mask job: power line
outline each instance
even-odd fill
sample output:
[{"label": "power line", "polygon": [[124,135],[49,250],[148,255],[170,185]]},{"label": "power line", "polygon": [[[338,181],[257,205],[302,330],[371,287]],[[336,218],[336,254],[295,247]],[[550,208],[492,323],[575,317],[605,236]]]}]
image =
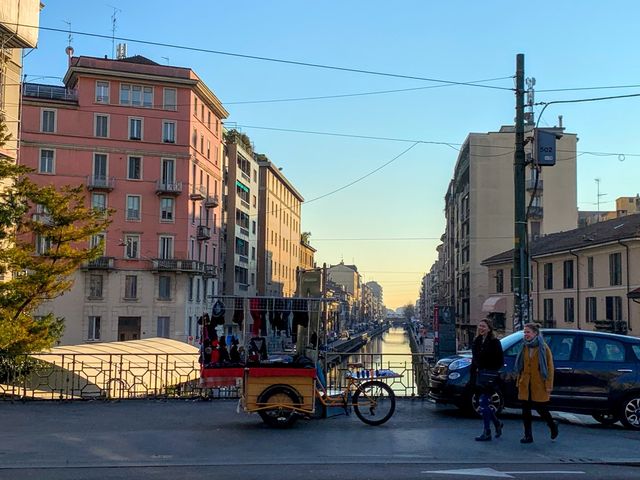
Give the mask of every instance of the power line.
[{"label": "power line", "polygon": [[[470,86],[474,87],[508,91],[513,91],[513,88],[476,84],[468,82],[461,82],[425,77],[362,69],[299,61],[270,57],[253,55],[217,50],[161,42],[109,35],[88,32],[65,30],[58,28],[39,26],[40,30],[48,31],[67,34],[72,34],[112,40],[117,40],[121,41],[197,52],[255,60],[313,68],[371,75],[425,81],[451,85]],[[38,26],[15,23],[9,23],[9,25],[38,28]]]}]

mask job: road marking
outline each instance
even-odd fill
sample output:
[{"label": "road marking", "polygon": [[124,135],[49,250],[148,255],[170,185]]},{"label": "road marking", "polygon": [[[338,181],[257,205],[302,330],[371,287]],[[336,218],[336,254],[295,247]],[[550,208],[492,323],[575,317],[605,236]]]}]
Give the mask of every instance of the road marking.
[{"label": "road marking", "polygon": [[582,471],[567,471],[563,470],[553,471],[515,471],[501,472],[491,468],[477,468],[473,469],[459,469],[449,470],[427,471],[423,471],[420,473],[434,473],[448,475],[460,475],[480,477],[509,478],[514,478],[512,474],[524,475],[545,474],[560,474],[564,475],[577,474],[586,474]]}]

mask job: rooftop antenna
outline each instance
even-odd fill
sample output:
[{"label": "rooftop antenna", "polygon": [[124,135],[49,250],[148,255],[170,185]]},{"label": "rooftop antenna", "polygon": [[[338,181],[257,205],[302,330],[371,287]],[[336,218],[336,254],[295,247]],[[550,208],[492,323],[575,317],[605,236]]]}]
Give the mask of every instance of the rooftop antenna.
[{"label": "rooftop antenna", "polygon": [[529,78],[526,78],[525,82],[527,86],[526,95],[525,110],[525,118],[527,125],[534,125],[534,113],[533,108],[535,100],[534,87],[536,83],[536,79],[533,77]]},{"label": "rooftop antenna", "polygon": [[161,58],[165,59],[167,63],[168,66],[170,63],[170,58],[166,56],[162,56]]},{"label": "rooftop antenna", "polygon": [[67,24],[68,28],[68,48],[72,46],[72,43],[73,37],[71,33],[71,22],[63,20],[63,23]]},{"label": "rooftop antenna", "polygon": [[598,223],[601,219],[600,212],[600,197],[607,195],[606,193],[600,193],[600,184],[601,180],[602,179],[598,178],[593,179],[595,180],[597,187],[597,203],[596,201],[597,207],[597,213],[598,213],[597,217]]},{"label": "rooftop antenna", "polygon": [[113,8],[113,14],[111,15],[112,27],[112,59],[115,59],[115,32],[117,28],[117,14],[118,12],[122,12],[122,10],[114,6],[109,5]]}]

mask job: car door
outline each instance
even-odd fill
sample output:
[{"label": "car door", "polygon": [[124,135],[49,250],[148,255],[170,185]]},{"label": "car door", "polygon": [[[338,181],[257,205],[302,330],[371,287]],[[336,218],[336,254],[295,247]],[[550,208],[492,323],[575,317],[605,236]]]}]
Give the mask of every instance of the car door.
[{"label": "car door", "polygon": [[577,410],[602,410],[615,407],[610,400],[622,394],[626,384],[635,380],[637,364],[632,360],[624,342],[613,337],[594,335],[584,335],[581,342],[579,354],[574,365],[573,380],[573,396],[572,407]]},{"label": "car door", "polygon": [[577,351],[576,345],[577,343],[575,334],[562,332],[544,332],[543,336],[549,347],[552,353],[554,364],[554,383],[549,405],[550,409],[557,408],[562,408],[571,403],[573,394],[573,375],[574,371],[573,360]]}]

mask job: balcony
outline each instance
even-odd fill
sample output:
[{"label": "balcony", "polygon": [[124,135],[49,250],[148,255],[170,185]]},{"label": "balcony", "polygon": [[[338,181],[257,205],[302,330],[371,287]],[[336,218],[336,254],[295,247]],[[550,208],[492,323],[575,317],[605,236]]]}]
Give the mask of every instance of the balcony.
[{"label": "balcony", "polygon": [[207,196],[205,200],[204,205],[206,208],[214,208],[218,206],[219,204],[219,199],[218,195],[209,195],[211,196]]},{"label": "balcony", "polygon": [[182,193],[182,182],[165,182],[158,180],[156,187],[156,195],[178,195]]},{"label": "balcony", "polygon": [[114,262],[115,262],[114,257],[101,256],[93,260],[88,261],[83,264],[82,268],[88,270],[111,270],[115,268]]},{"label": "balcony", "polygon": [[211,238],[211,228],[207,226],[201,225],[197,227],[197,240],[207,240]]},{"label": "balcony", "polygon": [[543,207],[539,206],[533,206],[529,209],[528,214],[528,218],[531,219],[541,219],[543,216]]},{"label": "balcony", "polygon": [[207,277],[217,277],[218,271],[217,266],[212,264],[205,264],[204,269],[204,275]]},{"label": "balcony", "polygon": [[534,189],[538,192],[541,192],[543,189],[543,180],[538,178],[538,182],[536,187],[536,180],[531,178],[526,180],[526,187],[527,191],[533,191]]},{"label": "balcony", "polygon": [[114,176],[110,178],[105,176],[99,175],[92,175],[87,177],[87,186],[88,190],[101,190],[110,191],[114,189],[115,180]]},{"label": "balcony", "polygon": [[201,274],[205,273],[205,264],[202,262],[194,260],[168,259],[152,259],[152,267],[154,271],[164,271],[180,273],[190,273]]},{"label": "balcony", "polygon": [[206,189],[203,185],[197,186],[193,185],[190,195],[190,199],[193,200],[202,200],[207,197],[206,193]]},{"label": "balcony", "polygon": [[71,89],[65,88],[67,87],[32,83],[25,83],[23,86],[23,96],[28,97],[51,100],[56,100],[72,102],[77,102],[78,97],[77,94],[77,90]]}]

